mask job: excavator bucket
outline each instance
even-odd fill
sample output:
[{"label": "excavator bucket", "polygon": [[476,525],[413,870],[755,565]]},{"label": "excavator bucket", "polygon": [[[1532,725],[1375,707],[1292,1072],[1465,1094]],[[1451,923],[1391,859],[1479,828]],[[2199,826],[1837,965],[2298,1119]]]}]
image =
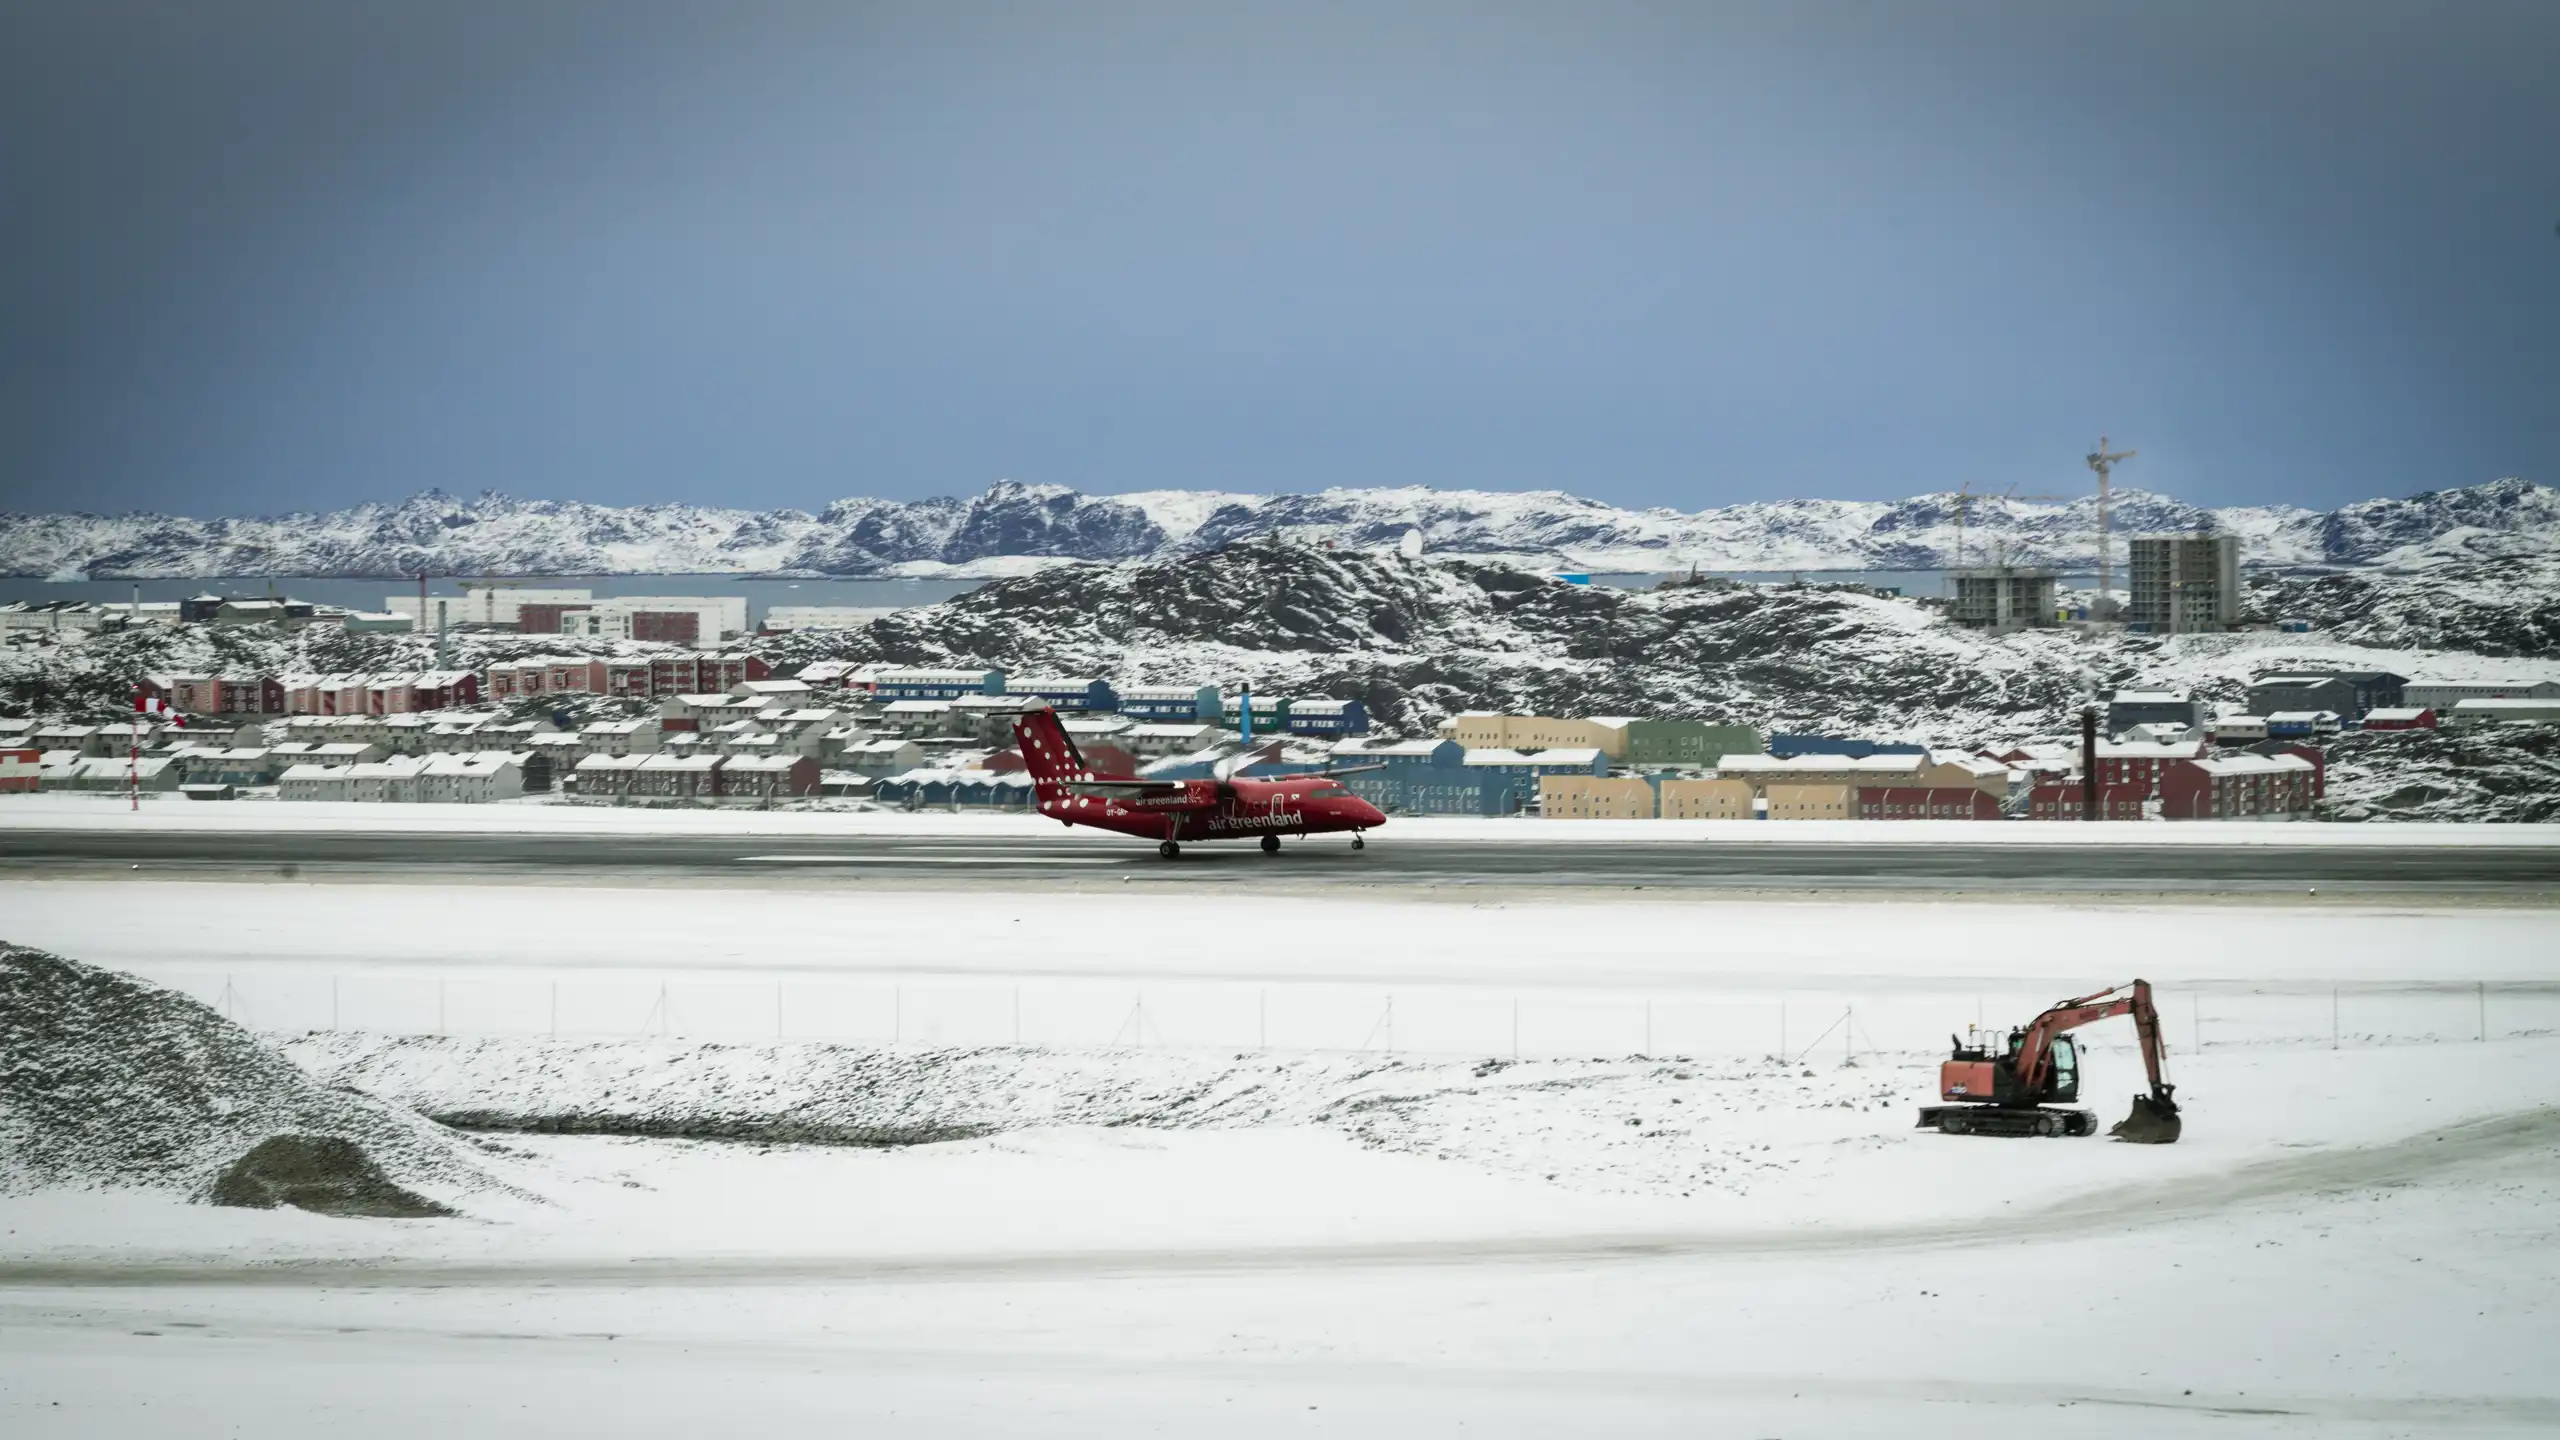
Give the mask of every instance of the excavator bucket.
[{"label": "excavator bucket", "polygon": [[2139,1094],[2134,1097],[2131,1113],[2109,1131],[2111,1136],[2127,1143],[2152,1144],[2168,1144],[2177,1142],[2182,1132],[2182,1120],[2174,1102],[2155,1100],[2152,1096]]}]

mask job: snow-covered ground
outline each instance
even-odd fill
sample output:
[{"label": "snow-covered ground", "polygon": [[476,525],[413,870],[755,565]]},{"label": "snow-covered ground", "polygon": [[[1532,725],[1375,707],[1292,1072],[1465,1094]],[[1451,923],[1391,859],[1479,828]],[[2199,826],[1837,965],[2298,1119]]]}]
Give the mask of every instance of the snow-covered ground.
[{"label": "snow-covered ground", "polygon": [[[485,1162],[520,1193],[482,1191],[454,1221],[363,1221],[194,1207],[169,1196],[53,1192],[0,1200],[0,1430],[14,1437],[248,1431],[267,1436],[856,1431],[928,1434],[1956,1434],[2015,1424],[2058,1435],[2548,1434],[2560,1411],[2560,924],[2547,909],[2238,903],[2178,907],[2017,903],[1213,899],[1104,892],[842,894],[799,890],[196,883],[13,881],[7,936],[236,999],[311,1072],[417,1108],[557,1116],[883,1115],[986,1132],[895,1149],[489,1132]],[[1943,1034],[2140,972],[2162,986],[2188,1133],[2177,1147],[1959,1138],[1913,1130]],[[831,986],[897,994],[905,1038],[841,1046],[770,1035]],[[2112,1121],[2140,1081],[2118,1023],[2094,1032],[2084,1102]],[[1014,995],[1062,1032],[1004,1044]],[[552,984],[595,1004],[548,1037]],[[1254,1001],[1302,1030],[1253,1044]],[[1514,999],[1531,1019],[1520,1062],[1506,1053]]]}]

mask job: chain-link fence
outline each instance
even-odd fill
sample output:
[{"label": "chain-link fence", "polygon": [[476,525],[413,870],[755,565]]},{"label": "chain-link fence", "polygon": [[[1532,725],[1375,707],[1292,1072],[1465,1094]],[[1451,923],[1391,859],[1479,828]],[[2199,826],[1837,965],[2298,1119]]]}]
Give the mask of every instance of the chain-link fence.
[{"label": "chain-link fence", "polygon": [[[187,969],[152,975],[253,1028],[271,1031],[334,1029],[465,1036],[676,1037],[711,1042],[790,1040],[859,1043],[1324,1051],[1534,1057],[1669,1054],[1804,1058],[1934,1052],[1971,1027],[2019,1026],[2062,996],[2010,985],[1967,988],[1948,982],[1856,989],[1832,986],[1627,993],[1432,985],[1390,990],[1342,985],[1187,982],[860,980],[787,974],[660,977],[638,974],[211,971]],[[2450,981],[2346,986],[2207,984],[2160,988],[2164,1024],[2173,1052],[2235,1047],[2338,1047],[2476,1042],[2560,1033],[2560,983]],[[2109,1023],[2085,1035],[2099,1050],[2130,1045],[2130,1027]]]}]

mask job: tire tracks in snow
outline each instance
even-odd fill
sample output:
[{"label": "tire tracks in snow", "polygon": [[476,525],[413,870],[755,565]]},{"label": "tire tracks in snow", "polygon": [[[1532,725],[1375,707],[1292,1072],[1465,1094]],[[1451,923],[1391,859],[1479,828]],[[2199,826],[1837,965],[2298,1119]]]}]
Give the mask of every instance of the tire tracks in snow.
[{"label": "tire tracks in snow", "polygon": [[2011,1215],[1899,1225],[1745,1231],[1598,1232],[1456,1240],[914,1256],[672,1256],[464,1261],[386,1257],[307,1261],[35,1260],[0,1262],[0,1287],[267,1285],[319,1287],[714,1286],[1113,1278],[1159,1275],[1496,1264],[1578,1264],[1691,1258],[1812,1256],[1879,1249],[1935,1249],[2087,1235],[2172,1224],[2275,1201],[2411,1185],[2448,1170],[2541,1150],[2560,1152],[2560,1106],[2467,1121],[2386,1143],[2279,1157],[2212,1174],[2171,1178],[2074,1198]]}]

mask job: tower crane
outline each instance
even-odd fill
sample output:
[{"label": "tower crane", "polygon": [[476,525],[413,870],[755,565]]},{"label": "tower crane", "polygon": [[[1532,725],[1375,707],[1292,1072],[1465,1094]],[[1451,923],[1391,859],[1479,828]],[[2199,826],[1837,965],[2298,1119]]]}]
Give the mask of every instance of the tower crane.
[{"label": "tower crane", "polygon": [[2117,463],[2137,456],[2138,451],[2110,452],[2108,438],[2103,432],[2097,449],[2085,457],[2087,465],[2097,475],[2098,519],[2098,561],[2099,605],[2092,610],[2093,619],[2108,604],[2111,592],[2110,486],[2112,470]]}]

